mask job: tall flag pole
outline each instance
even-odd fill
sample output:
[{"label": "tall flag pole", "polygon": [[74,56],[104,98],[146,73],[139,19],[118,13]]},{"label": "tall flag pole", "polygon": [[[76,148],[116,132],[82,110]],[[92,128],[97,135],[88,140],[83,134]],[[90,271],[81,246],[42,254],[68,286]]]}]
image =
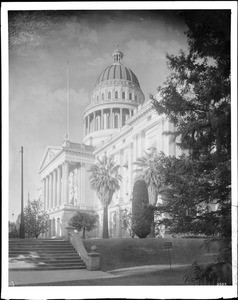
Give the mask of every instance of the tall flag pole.
[{"label": "tall flag pole", "polygon": [[21,156],[21,218],[20,227],[20,231],[19,235],[21,239],[24,239],[25,237],[25,232],[24,215],[24,201],[23,184],[23,146],[21,146],[21,152],[20,150]]},{"label": "tall flag pole", "polygon": [[67,61],[67,137],[68,141],[70,137],[70,113],[69,98],[69,61]]}]

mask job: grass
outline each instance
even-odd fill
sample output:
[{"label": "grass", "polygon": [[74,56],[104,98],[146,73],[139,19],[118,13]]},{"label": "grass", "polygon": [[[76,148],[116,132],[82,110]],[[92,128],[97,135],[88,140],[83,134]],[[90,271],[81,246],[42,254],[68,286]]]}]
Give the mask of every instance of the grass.
[{"label": "grass", "polygon": [[101,253],[101,265],[103,271],[109,271],[115,269],[125,268],[148,265],[169,265],[169,259],[168,252],[164,247],[164,242],[172,242],[173,248],[170,250],[171,264],[190,264],[195,260],[199,263],[209,263],[215,261],[217,250],[217,245],[214,245],[207,253],[205,248],[203,246],[204,239],[167,238],[160,238],[152,239],[154,238],[140,239],[124,238],[122,239],[92,239],[84,240],[84,244],[87,251],[91,253],[91,245],[97,245],[97,252]]}]

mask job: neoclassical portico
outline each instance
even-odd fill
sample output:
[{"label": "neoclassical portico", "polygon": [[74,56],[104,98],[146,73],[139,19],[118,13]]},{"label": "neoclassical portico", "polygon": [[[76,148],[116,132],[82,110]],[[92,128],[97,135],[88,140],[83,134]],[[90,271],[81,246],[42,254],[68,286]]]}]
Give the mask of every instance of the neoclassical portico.
[{"label": "neoclassical portico", "polygon": [[[72,212],[81,209],[89,211],[93,210],[93,197],[92,192],[89,186],[89,180],[87,180],[89,175],[87,171],[94,161],[94,157],[92,153],[94,148],[93,147],[82,144],[73,143],[69,141],[64,141],[62,147],[48,147],[41,164],[39,172],[41,177],[41,201],[45,211],[49,214],[52,221],[52,233],[57,233],[57,227],[58,221],[63,227],[67,226],[68,220],[72,216]],[[85,199],[91,199],[86,202]]]}]

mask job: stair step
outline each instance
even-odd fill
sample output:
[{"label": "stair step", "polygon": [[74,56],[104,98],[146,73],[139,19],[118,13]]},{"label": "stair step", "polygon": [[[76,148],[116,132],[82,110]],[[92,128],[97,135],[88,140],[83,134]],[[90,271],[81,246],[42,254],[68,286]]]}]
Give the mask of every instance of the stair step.
[{"label": "stair step", "polygon": [[53,270],[59,270],[76,269],[86,269],[86,266],[62,266],[60,267],[44,267],[28,268],[11,268],[12,271],[36,271]]},{"label": "stair step", "polygon": [[[40,258],[36,259],[32,259],[34,260],[28,259],[27,260],[30,264],[30,262],[34,263],[38,263],[40,262],[54,264],[52,263],[60,264],[63,263],[61,264],[69,263],[71,264],[78,263],[76,264],[80,263],[84,263],[82,259],[76,259],[70,260],[66,259],[62,260],[56,260],[58,259],[54,260],[45,258]],[[10,265],[11,264],[22,261],[23,260],[13,259],[15,258],[10,258],[9,261]]]},{"label": "stair step", "polygon": [[[41,239],[43,240],[28,239],[24,240],[10,240],[9,245],[9,268],[12,270],[50,270],[73,269],[86,269],[85,263],[83,261],[69,241],[61,240]],[[23,267],[21,266],[21,262],[26,265]],[[36,255],[34,258],[34,254]]]}]

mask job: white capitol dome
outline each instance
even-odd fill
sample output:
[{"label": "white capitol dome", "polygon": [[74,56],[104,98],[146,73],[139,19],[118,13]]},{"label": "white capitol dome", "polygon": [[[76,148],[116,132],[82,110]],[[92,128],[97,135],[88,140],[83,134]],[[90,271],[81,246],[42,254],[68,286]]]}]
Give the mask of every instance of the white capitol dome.
[{"label": "white capitol dome", "polygon": [[133,110],[139,105],[144,103],[145,98],[140,86],[138,79],[134,73],[128,68],[122,64],[123,53],[118,48],[114,50],[112,55],[114,60],[113,64],[107,67],[98,77],[90,98],[90,104],[83,113],[84,127],[84,143],[89,145],[98,146],[109,138],[118,131],[121,127],[125,125],[127,120],[134,114]]}]

